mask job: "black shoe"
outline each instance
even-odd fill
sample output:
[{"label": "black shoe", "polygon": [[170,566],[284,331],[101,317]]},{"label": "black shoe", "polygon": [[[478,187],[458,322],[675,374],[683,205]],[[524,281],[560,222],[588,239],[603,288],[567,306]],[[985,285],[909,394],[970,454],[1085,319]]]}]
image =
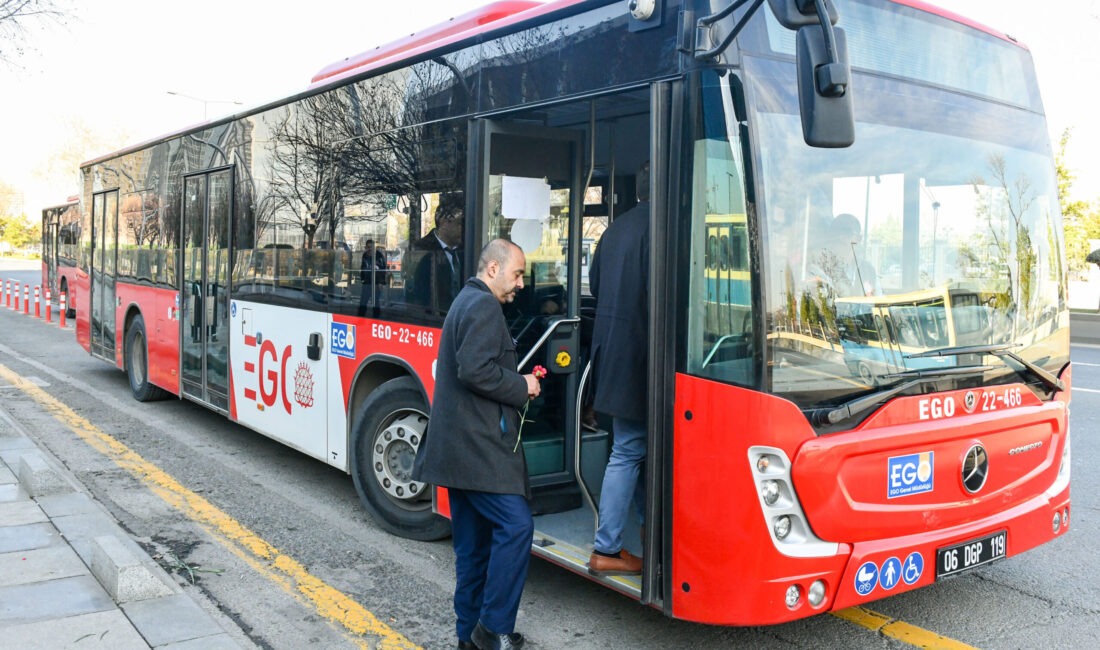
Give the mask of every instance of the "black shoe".
[{"label": "black shoe", "polygon": [[459,650],[467,650],[472,647],[481,650],[514,650],[522,647],[525,642],[523,635],[517,632],[505,634],[496,634],[488,630],[479,621],[472,634],[472,641],[467,645],[463,644],[468,642],[459,641]]},{"label": "black shoe", "polygon": [[[514,632],[508,635],[513,648],[521,648],[525,641],[523,634]],[[459,640],[457,646],[458,650],[478,650],[478,648],[473,641],[465,641]]]}]

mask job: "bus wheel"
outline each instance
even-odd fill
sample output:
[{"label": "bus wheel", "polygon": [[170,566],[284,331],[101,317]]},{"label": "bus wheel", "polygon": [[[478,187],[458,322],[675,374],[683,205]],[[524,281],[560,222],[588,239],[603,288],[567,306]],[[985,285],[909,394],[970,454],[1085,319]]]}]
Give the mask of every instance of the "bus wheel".
[{"label": "bus wheel", "polygon": [[63,279],[61,286],[60,291],[66,294],[66,311],[65,316],[67,318],[76,319],[76,314],[75,301],[73,300],[73,296],[69,293],[67,284]]},{"label": "bus wheel", "polygon": [[381,526],[392,534],[418,540],[438,540],[450,534],[450,521],[432,512],[432,490],[430,485],[412,480],[411,475],[414,460],[428,422],[428,408],[416,383],[412,378],[402,377],[384,383],[358,408],[353,421],[351,459],[351,471],[356,489],[364,506]]},{"label": "bus wheel", "polygon": [[147,341],[143,318],[139,315],[135,317],[126,334],[124,351],[125,355],[124,364],[134,398],[142,402],[159,400],[168,396],[168,392],[149,382],[148,367]]}]

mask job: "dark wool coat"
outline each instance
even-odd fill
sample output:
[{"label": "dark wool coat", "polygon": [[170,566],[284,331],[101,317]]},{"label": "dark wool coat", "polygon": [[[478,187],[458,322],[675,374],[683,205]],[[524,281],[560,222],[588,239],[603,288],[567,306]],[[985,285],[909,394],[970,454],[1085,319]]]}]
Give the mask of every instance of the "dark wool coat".
[{"label": "dark wool coat", "polygon": [[436,311],[446,311],[461,288],[461,267],[456,274],[452,269],[451,262],[434,229],[423,237],[411,244],[402,265],[408,274],[406,281],[406,298],[408,302],[431,308]]},{"label": "dark wool coat", "polygon": [[519,412],[528,400],[526,381],[518,371],[515,344],[509,332],[501,304],[481,279],[470,278],[451,306],[444,322],[436,367],[436,381],[428,427],[414,463],[412,478],[439,486],[492,493],[531,496],[523,447],[516,447],[519,433]]},{"label": "dark wool coat", "polygon": [[597,300],[591,351],[594,388],[593,406],[597,411],[612,416],[644,421],[647,401],[648,280],[649,274],[649,202],[642,202],[615,219],[600,239],[589,270],[590,291]]}]

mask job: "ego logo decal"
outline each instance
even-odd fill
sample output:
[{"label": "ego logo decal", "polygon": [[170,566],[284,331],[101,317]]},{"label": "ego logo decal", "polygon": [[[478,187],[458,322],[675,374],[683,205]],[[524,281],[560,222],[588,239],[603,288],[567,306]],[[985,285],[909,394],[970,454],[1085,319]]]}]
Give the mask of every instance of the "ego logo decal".
[{"label": "ego logo decal", "polygon": [[353,359],[356,357],[356,329],[355,325],[339,323],[331,323],[330,336],[330,347],[331,353],[335,355]]},{"label": "ego logo decal", "polygon": [[934,452],[930,451],[907,455],[888,458],[888,498],[892,498],[928,492],[933,491],[934,481]]}]

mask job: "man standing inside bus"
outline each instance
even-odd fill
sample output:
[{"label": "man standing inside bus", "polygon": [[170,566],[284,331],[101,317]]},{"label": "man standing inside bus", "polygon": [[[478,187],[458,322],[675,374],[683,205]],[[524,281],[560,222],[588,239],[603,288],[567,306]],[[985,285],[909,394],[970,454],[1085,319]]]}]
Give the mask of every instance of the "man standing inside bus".
[{"label": "man standing inside bus", "polygon": [[413,479],[448,488],[456,566],[455,609],[457,617],[456,629],[461,649],[497,650],[521,647],[525,639],[514,628],[529,561],[534,525],[529,504],[530,490],[526,461],[520,441],[521,425],[518,409],[541,392],[537,377],[518,373],[516,351],[502,309],[522,287],[527,263],[522,249],[507,240],[496,239],[482,249],[476,277],[470,278],[454,301],[443,324],[429,424],[414,463]]},{"label": "man standing inside bus", "polygon": [[642,520],[644,509],[644,481],[640,480],[646,456],[647,436],[646,414],[647,396],[647,370],[650,189],[649,164],[647,160],[636,174],[637,205],[615,219],[600,239],[589,270],[590,289],[597,302],[591,353],[594,377],[594,409],[612,417],[613,443],[601,490],[598,528],[588,566],[590,573],[597,575],[638,574],[642,569],[642,560],[623,548],[623,533],[632,500]]},{"label": "man standing inside bus", "polygon": [[462,287],[462,269],[461,250],[464,227],[464,200],[461,193],[441,194],[435,217],[436,226],[423,237],[411,244],[407,254],[408,258],[403,264],[408,273],[406,292],[408,302],[428,307],[437,312],[446,312]]}]

